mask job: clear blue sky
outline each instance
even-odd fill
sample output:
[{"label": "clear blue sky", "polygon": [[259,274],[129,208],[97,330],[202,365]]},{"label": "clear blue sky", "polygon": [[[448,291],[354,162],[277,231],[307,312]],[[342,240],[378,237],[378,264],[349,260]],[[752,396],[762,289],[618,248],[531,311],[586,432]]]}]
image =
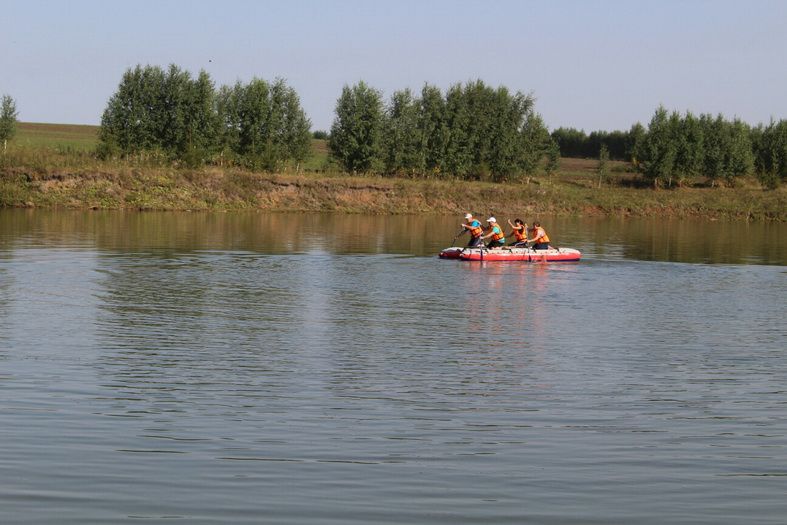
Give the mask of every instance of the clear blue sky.
[{"label": "clear blue sky", "polygon": [[658,104],[682,111],[721,113],[754,123],[787,117],[787,2],[781,1],[428,1],[230,1],[80,1],[0,0],[0,91],[16,99],[21,121],[97,124],[124,71],[137,64],[178,65],[195,73],[204,68],[218,85],[259,77],[269,79],[282,76],[298,93],[315,129],[329,129],[342,85],[364,80],[388,96],[406,86],[419,91],[425,81],[445,88],[454,83],[479,78],[488,83],[535,94],[537,108],[551,129],[566,125],[586,129],[626,129],[636,121],[648,122]]}]

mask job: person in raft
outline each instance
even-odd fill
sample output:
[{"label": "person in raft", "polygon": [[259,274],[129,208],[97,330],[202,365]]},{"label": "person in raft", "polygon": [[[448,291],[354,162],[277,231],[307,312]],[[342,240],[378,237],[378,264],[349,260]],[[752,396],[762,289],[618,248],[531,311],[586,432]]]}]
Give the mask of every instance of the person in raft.
[{"label": "person in raft", "polygon": [[526,243],[527,242],[533,242],[532,248],[536,250],[545,250],[549,249],[549,244],[550,240],[547,234],[544,229],[539,222],[533,222],[533,229],[534,233],[533,239],[527,239]]},{"label": "person in raft", "polygon": [[527,238],[527,224],[523,223],[522,219],[516,219],[512,224],[509,218],[508,222],[512,229],[509,236],[514,238],[512,242],[509,246],[516,247],[525,247]]},{"label": "person in raft", "polygon": [[484,239],[492,238],[487,246],[489,249],[505,247],[505,237],[502,228],[498,225],[496,220],[493,216],[487,219],[488,224],[489,222],[488,234],[482,237]]},{"label": "person in raft", "polygon": [[482,238],[483,230],[481,222],[474,218],[470,212],[465,215],[466,222],[461,225],[467,231],[469,231],[471,237],[466,247],[474,247],[480,245]]}]

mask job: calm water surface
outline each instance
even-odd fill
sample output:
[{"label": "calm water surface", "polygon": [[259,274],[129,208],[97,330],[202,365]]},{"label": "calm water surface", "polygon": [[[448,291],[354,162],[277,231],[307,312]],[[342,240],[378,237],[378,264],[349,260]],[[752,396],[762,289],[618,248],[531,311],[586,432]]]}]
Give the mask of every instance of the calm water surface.
[{"label": "calm water surface", "polygon": [[787,514],[787,227],[779,224],[555,219],[544,221],[556,244],[580,248],[586,257],[578,264],[469,263],[438,260],[434,255],[456,235],[459,217],[376,217],[306,214],[85,213],[0,210],[0,522],[77,524],[129,522],[346,524],[351,523],[600,523],[784,524]]}]

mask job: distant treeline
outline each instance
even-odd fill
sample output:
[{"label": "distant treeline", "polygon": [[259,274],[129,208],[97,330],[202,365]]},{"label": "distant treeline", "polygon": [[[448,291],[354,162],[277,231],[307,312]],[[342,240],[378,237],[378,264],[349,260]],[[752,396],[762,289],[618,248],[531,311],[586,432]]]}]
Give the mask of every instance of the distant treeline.
[{"label": "distant treeline", "polygon": [[[426,84],[418,97],[408,90],[394,92],[388,104],[384,104],[381,92],[362,83],[344,89],[336,104],[336,117],[329,135],[319,132],[319,138],[327,137],[332,158],[342,169],[354,173],[403,174],[414,176],[440,176],[501,181],[532,173],[541,165],[547,170],[556,170],[559,152],[540,116],[533,111],[534,97],[500,87],[494,89],[479,81],[455,85],[445,92]],[[309,154],[310,124],[302,109],[297,94],[280,79],[271,83],[258,79],[216,89],[208,74],[202,70],[196,78],[173,64],[166,70],[156,66],[140,66],[127,70],[102,116],[99,152],[104,156],[156,156],[195,165],[207,162],[237,164],[274,171],[287,162],[303,160]]]},{"label": "distant treeline", "polygon": [[330,151],[346,171],[435,177],[448,176],[465,179],[498,181],[511,180],[532,173],[542,165],[547,171],[556,169],[559,152],[540,116],[534,112],[533,96],[510,92],[506,87],[491,88],[479,80],[453,86],[444,93],[437,87],[425,85],[418,97],[408,89],[395,92],[388,103],[384,105],[381,93],[362,82],[350,87],[345,85],[336,107],[336,116],[329,137]]},{"label": "distant treeline", "polygon": [[[538,171],[551,173],[557,169],[560,156],[628,160],[650,183],[671,186],[699,176],[713,182],[730,182],[742,176],[755,174],[770,188],[787,179],[787,120],[752,127],[738,119],[728,120],[722,116],[682,114],[659,107],[647,127],[637,123],[627,131],[594,131],[589,134],[572,128],[558,128],[550,134],[540,115],[534,111],[534,97],[502,87],[493,88],[478,80],[452,86],[445,91],[426,83],[418,95],[407,89],[395,92],[386,103],[381,92],[362,82],[344,87],[335,107],[335,118],[329,134],[315,131],[314,137],[327,138],[332,161],[346,172],[513,182]],[[203,71],[195,77],[173,64],[166,70],[156,66],[138,66],[127,71],[108,103],[101,122],[99,153],[105,157],[122,156],[159,157],[191,165],[232,164],[273,171],[305,159],[310,154],[310,123],[302,109],[297,93],[282,80],[268,81],[257,79],[216,89],[209,75]]]},{"label": "distant treeline", "polygon": [[[664,107],[658,107],[645,132],[637,131],[631,153],[631,159],[645,177],[657,185],[680,183],[696,177],[702,177],[714,184],[718,182],[730,183],[742,176],[756,175],[766,187],[774,187],[787,178],[787,121],[783,120],[753,127],[737,118],[729,120],[722,115],[703,114],[696,116],[691,113],[668,112]],[[636,124],[632,131],[640,128]]]},{"label": "distant treeline", "polygon": [[606,146],[610,158],[632,162],[639,172],[656,185],[680,184],[692,178],[703,177],[713,183],[721,181],[729,183],[740,177],[756,174],[766,186],[773,187],[787,178],[787,120],[752,127],[739,119],[728,120],[722,115],[700,114],[669,112],[663,107],[658,107],[647,128],[637,123],[628,131],[598,131],[588,134],[572,128],[559,128],[550,135],[560,148],[561,156],[590,158],[599,157],[602,146]]},{"label": "distant treeline", "polygon": [[216,90],[208,74],[202,70],[196,78],[172,64],[166,71],[157,66],[137,66],[124,74],[117,91],[110,99],[102,117],[100,133],[100,153],[105,156],[158,155],[196,165],[207,161],[233,163],[275,171],[285,162],[303,160],[310,151],[310,123],[301,107],[298,94],[281,79],[271,83],[256,78],[246,84],[239,83]]},{"label": "distant treeline", "polygon": [[589,134],[574,128],[558,128],[551,133],[552,138],[558,146],[562,157],[583,158],[598,158],[602,145],[606,146],[611,160],[631,160],[633,148],[644,129],[641,125],[637,129],[633,128],[629,131],[594,131]]}]

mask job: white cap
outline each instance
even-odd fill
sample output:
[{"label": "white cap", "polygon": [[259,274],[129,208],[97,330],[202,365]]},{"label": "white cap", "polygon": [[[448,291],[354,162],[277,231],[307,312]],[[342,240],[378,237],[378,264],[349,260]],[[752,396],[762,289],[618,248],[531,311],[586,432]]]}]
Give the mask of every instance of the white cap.
[{"label": "white cap", "polygon": [[495,218],[496,217],[492,217],[488,218],[486,222],[497,222]]},{"label": "white cap", "polygon": [[473,217],[472,214],[468,213],[466,213],[464,217],[466,218],[464,219],[469,219]]}]

